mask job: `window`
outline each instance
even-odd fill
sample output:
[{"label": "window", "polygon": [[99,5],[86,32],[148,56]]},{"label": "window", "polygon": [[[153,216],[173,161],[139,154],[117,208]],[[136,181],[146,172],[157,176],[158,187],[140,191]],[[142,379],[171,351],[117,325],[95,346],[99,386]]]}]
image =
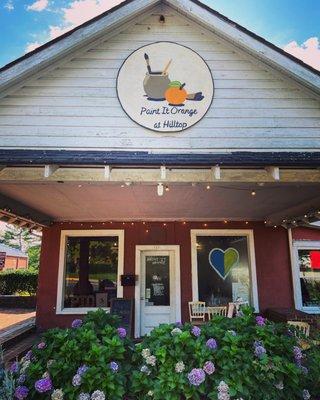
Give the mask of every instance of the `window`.
[{"label": "window", "polygon": [[320,313],[320,242],[312,242],[308,241],[304,242],[298,241],[300,242],[294,242],[295,254],[295,263],[293,272],[295,285],[294,286],[295,291],[296,307],[297,308],[307,312]]},{"label": "window", "polygon": [[81,313],[97,307],[110,308],[110,303],[113,298],[122,296],[122,288],[119,284],[119,278],[123,270],[123,235],[122,231],[62,231],[61,240],[60,267],[59,273],[58,296],[57,312],[68,313]]},{"label": "window", "polygon": [[193,296],[194,300],[205,301],[207,305],[213,306],[226,305],[237,300],[247,301],[258,310],[256,275],[253,245],[253,235],[251,231],[215,230],[191,230],[192,241],[193,263]]}]

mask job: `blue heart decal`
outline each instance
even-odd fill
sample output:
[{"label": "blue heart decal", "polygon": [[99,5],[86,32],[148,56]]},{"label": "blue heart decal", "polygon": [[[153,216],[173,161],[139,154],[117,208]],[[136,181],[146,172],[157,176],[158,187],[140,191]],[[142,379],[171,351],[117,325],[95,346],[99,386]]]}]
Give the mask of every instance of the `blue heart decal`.
[{"label": "blue heart decal", "polygon": [[233,248],[229,248],[225,251],[219,248],[215,248],[210,251],[209,256],[209,262],[211,266],[220,277],[225,280],[231,271],[233,267],[237,265],[239,261],[239,254],[237,250]]}]

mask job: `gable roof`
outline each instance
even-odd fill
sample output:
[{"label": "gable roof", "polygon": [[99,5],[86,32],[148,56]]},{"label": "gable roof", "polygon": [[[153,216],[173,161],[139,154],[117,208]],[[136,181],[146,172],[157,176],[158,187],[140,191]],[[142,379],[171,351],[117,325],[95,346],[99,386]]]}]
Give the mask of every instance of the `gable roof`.
[{"label": "gable roof", "polygon": [[308,88],[320,96],[320,72],[297,58],[221,14],[198,0],[126,0],[118,5],[69,31],[55,39],[26,54],[14,61],[0,68],[0,93],[23,80],[29,78],[33,73],[46,68],[54,62],[62,59],[68,52],[72,52],[93,41],[103,34],[111,31],[116,35],[116,29],[122,25],[145,13],[160,3],[167,4],[186,16],[194,20],[224,39],[252,55],[271,67],[285,74],[294,80]]},{"label": "gable roof", "polygon": [[27,254],[20,250],[9,246],[4,244],[0,243],[0,252],[5,252],[7,256],[18,257],[22,257],[26,258],[28,257]]}]

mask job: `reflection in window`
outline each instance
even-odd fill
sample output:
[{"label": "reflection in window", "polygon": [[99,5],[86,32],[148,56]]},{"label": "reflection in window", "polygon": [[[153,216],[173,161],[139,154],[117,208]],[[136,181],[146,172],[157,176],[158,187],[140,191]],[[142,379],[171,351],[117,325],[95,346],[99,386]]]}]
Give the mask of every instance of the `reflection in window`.
[{"label": "reflection in window", "polygon": [[299,264],[299,268],[301,289],[302,299],[302,305],[305,307],[320,307],[320,250],[308,250],[298,249]]},{"label": "reflection in window", "polygon": [[68,308],[89,307],[109,307],[111,299],[116,297],[117,291],[118,251],[118,237],[68,237],[66,243],[66,260],[64,284],[64,307]]},{"label": "reflection in window", "polygon": [[241,300],[250,302],[250,292],[251,294],[248,249],[247,236],[197,236],[197,257],[198,279],[198,292],[200,301],[205,301],[207,305],[215,306],[220,305],[225,305],[232,301]]}]

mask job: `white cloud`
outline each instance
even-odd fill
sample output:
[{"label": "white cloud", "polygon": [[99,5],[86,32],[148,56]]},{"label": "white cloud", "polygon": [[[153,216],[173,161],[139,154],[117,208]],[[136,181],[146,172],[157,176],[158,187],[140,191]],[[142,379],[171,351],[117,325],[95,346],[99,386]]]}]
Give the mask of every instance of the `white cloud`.
[{"label": "white cloud", "polygon": [[72,1],[68,7],[62,9],[63,15],[63,21],[61,25],[55,26],[50,26],[50,40],[64,33],[85,22],[102,13],[124,1],[125,0],[76,0]]},{"label": "white cloud", "polygon": [[28,6],[27,5],[27,10],[30,11],[35,11],[40,12],[44,10],[48,7],[49,1],[47,0],[37,0],[32,4]]},{"label": "white cloud", "polygon": [[300,45],[295,41],[293,41],[284,46],[284,50],[287,52],[300,59],[314,68],[320,70],[320,45],[319,38],[315,37],[311,37],[304,42]]},{"label": "white cloud", "polygon": [[14,10],[14,5],[12,0],[8,0],[4,6],[4,8],[8,10],[10,12]]},{"label": "white cloud", "polygon": [[34,50],[40,46],[42,45],[39,42],[35,41],[36,42],[27,43],[26,50],[25,48],[26,53],[30,52]]}]

